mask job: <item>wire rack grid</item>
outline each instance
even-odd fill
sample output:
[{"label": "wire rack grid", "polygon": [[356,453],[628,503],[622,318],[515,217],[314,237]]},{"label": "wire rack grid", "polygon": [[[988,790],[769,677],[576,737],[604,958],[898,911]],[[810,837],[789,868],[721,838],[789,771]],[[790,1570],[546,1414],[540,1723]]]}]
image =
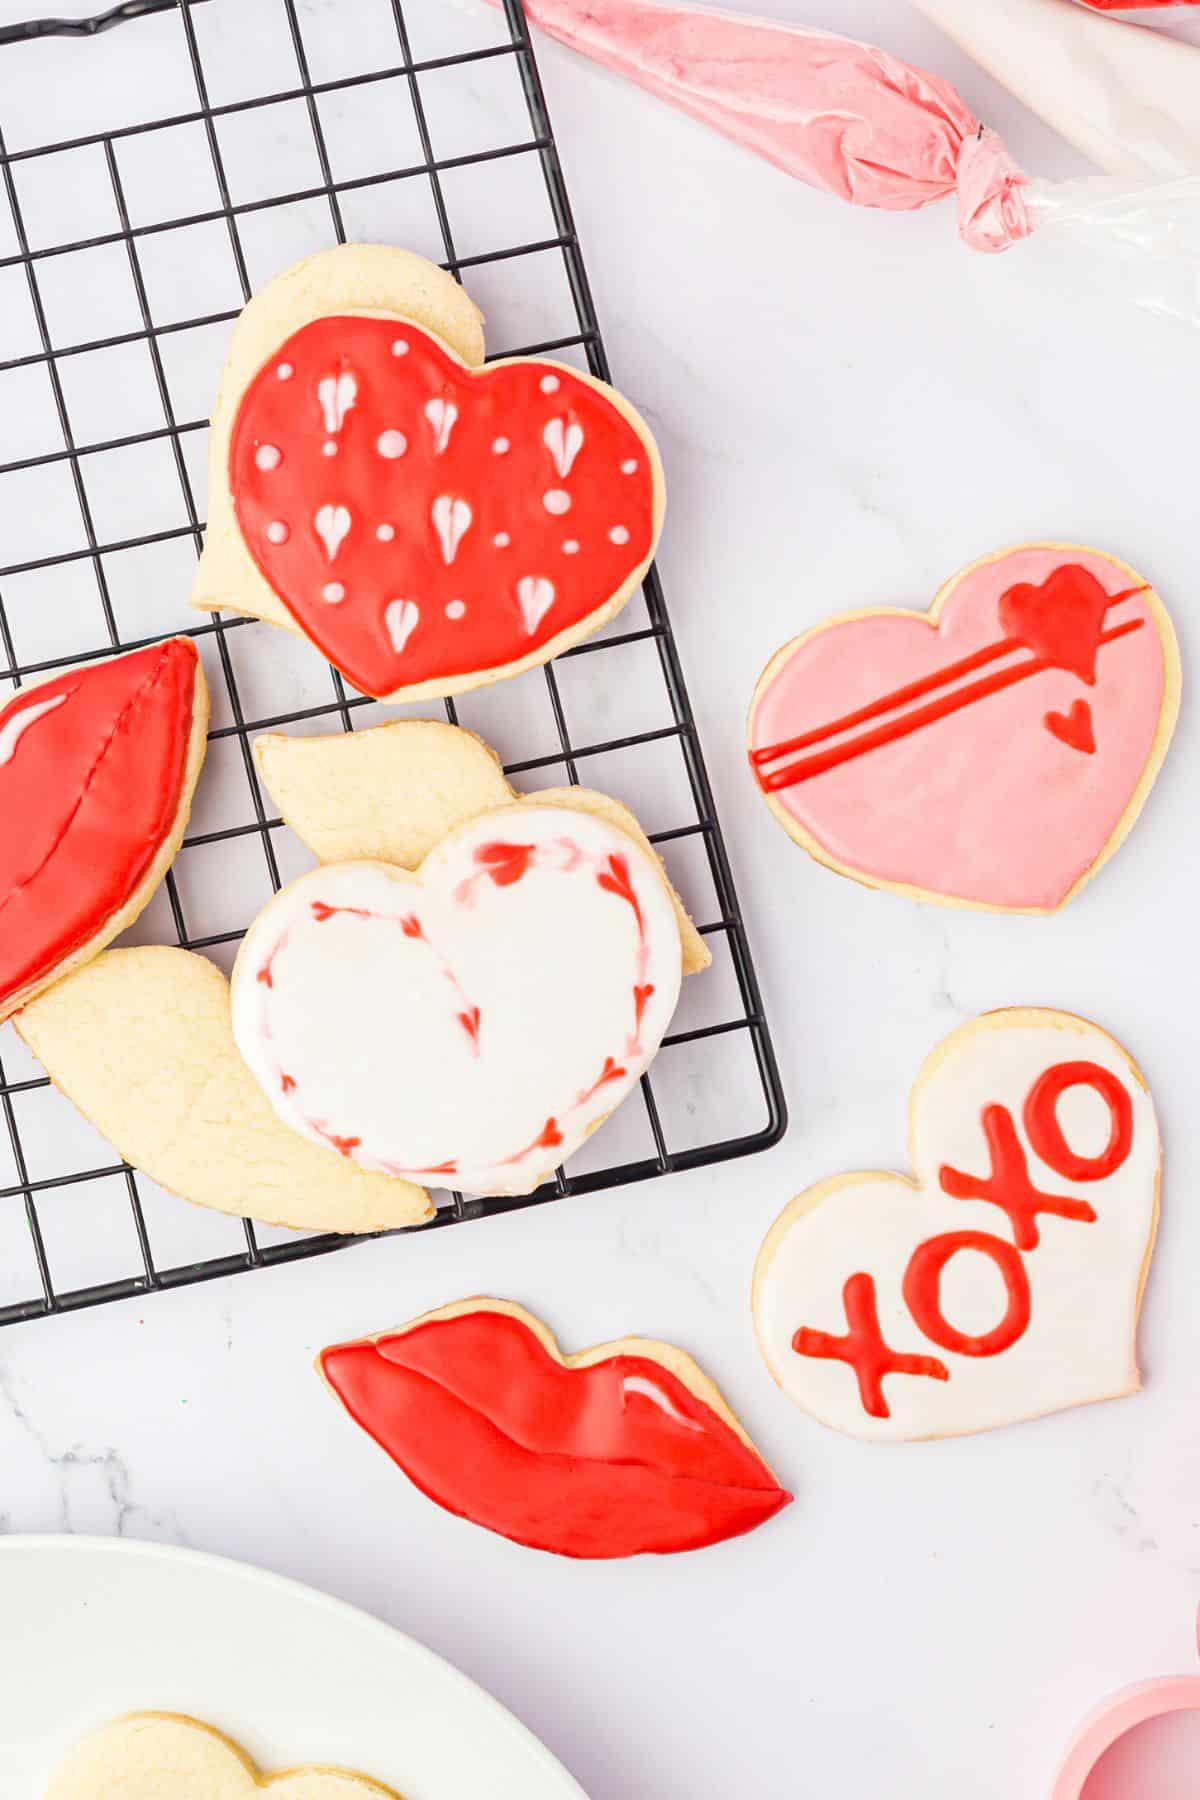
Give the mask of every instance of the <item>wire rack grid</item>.
[{"label": "wire rack grid", "polygon": [[[401,243],[435,257],[485,305],[492,354],[548,354],[610,376],[541,84],[519,0],[486,9],[430,0],[139,0],[87,21],[0,27],[0,45],[64,30],[89,40],[0,51],[0,171],[9,214],[0,242],[0,368],[0,700],[24,681],[184,629],[197,639],[215,697],[208,756],[190,828],[173,870],[129,939],[179,943],[229,966],[246,923],[271,892],[311,861],[259,790],[250,747],[259,729],[348,730],[398,714],[353,691],[302,643],[249,620],[188,615],[185,598],[202,540],[206,417],[229,324],[254,286],[301,253],[353,237]],[[642,1088],[552,1182],[522,1200],[442,1195],[429,1228],[744,1155],[777,1141],[786,1108],[737,899],[657,573],[611,627],[542,670],[443,704],[449,718],[478,730],[506,756],[506,772],[524,787],[585,780],[628,801],[643,820],[714,953],[714,969],[687,984],[675,1025]],[[352,1240],[284,1231],[185,1206],[125,1163],[47,1082],[9,1026],[0,1029],[0,1325],[326,1252]],[[58,142],[39,139],[51,82],[57,118],[73,92],[88,124],[104,100],[125,112]]]}]

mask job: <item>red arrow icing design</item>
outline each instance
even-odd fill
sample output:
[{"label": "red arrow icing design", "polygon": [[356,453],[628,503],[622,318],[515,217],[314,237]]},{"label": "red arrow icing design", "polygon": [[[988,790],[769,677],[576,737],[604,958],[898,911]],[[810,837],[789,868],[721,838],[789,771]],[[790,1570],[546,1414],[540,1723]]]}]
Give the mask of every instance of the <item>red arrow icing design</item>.
[{"label": "red arrow icing design", "polygon": [[249,553],[298,624],[359,689],[376,697],[422,682],[499,668],[529,655],[603,606],[650,556],[654,534],[654,485],[647,445],[607,393],[560,366],[526,359],[469,372],[430,333],[396,320],[333,315],[301,327],[266,363],[245,390],[231,436],[229,478],[236,517]]},{"label": "red arrow icing design", "polygon": [[188,639],[173,639],[127,655],[78,669],[17,695],[0,711],[0,1005],[43,978],[96,935],[136,892],[175,825],[183,791],[192,726],[197,664],[196,648]]},{"label": "red arrow icing design", "polygon": [[683,1382],[653,1357],[618,1354],[584,1368],[563,1367],[522,1319],[480,1307],[379,1338],[329,1348],[320,1356],[320,1368],[348,1411],[429,1498],[450,1511],[524,1545],[578,1558],[609,1558],[694,1549],[745,1533],[791,1501],[755,1452]]}]

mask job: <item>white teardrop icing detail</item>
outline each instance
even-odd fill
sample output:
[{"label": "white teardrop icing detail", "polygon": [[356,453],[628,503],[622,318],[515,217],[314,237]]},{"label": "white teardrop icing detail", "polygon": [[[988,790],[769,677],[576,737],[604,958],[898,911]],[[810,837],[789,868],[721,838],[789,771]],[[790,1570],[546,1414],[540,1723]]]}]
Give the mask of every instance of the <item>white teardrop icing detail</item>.
[{"label": "white teardrop icing detail", "polygon": [[56,710],[68,698],[68,694],[61,694],[46,700],[36,702],[24,708],[0,727],[0,767],[12,761],[19,742],[29,728],[41,718]]},{"label": "white teardrop icing detail", "polygon": [[564,417],[555,417],[546,424],[543,434],[543,440],[553,459],[557,474],[563,480],[569,475],[584,442],[584,433],[578,423],[568,423]]},{"label": "white teardrop icing detail", "polygon": [[518,581],[516,590],[525,630],[531,635],[535,632],[554,600],[556,591],[552,582],[544,577],[525,576]]},{"label": "white teardrop icing detail", "polygon": [[324,545],[328,559],[331,563],[336,557],[341,544],[350,530],[351,516],[346,506],[327,503],[319,508],[314,518],[314,527]]},{"label": "white teardrop icing detail", "polygon": [[459,544],[472,522],[472,509],[466,500],[440,494],[433,502],[431,512],[433,525],[439,539],[444,561],[448,567],[453,563]]},{"label": "white teardrop icing detail", "polygon": [[358,386],[355,377],[347,371],[335,376],[331,375],[322,378],[317,385],[318,400],[322,408],[326,432],[332,435],[340,432],[348,413],[355,404],[358,393]]},{"label": "white teardrop icing detail", "polygon": [[434,430],[434,448],[436,454],[442,454],[447,447],[451,433],[458,417],[458,409],[454,404],[438,396],[426,402],[424,413]]},{"label": "white teardrop icing detail", "polygon": [[392,600],[385,609],[384,620],[392,646],[398,655],[402,652],[419,621],[420,613],[417,604],[411,600]]}]

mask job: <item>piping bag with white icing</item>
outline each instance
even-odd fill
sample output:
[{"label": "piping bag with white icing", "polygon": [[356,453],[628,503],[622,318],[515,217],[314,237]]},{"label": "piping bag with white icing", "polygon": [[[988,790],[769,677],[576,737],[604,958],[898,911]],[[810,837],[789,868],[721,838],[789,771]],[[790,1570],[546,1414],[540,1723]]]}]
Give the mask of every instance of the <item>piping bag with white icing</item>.
[{"label": "piping bag with white icing", "polygon": [[908,211],[956,194],[961,235],[970,248],[1004,251],[1038,229],[1072,246],[1101,252],[1124,267],[1132,298],[1200,326],[1200,48],[1091,12],[1069,0],[914,0],[925,13],[1114,177],[1055,183],[1031,180],[948,82],[875,47],[822,31],[665,0],[524,0],[529,20],[566,45],[625,76],[810,185],[860,205]]}]

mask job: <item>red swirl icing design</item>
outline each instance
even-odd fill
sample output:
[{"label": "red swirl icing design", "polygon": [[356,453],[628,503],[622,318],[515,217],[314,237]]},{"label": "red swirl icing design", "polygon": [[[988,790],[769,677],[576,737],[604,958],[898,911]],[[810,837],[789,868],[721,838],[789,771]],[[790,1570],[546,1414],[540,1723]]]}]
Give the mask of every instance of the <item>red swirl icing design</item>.
[{"label": "red swirl icing design", "polygon": [[239,527],[253,560],[301,628],[358,688],[372,696],[501,669],[535,653],[606,605],[649,561],[655,536],[655,487],[648,444],[604,388],[557,364],[522,359],[469,371],[429,333],[405,321],[332,315],[304,325],[280,347],[245,389],[230,441],[229,481]]},{"label": "red swirl icing design", "polygon": [[791,1501],[753,1449],[681,1379],[651,1355],[616,1354],[576,1367],[554,1356],[532,1321],[484,1305],[429,1319],[378,1338],[331,1347],[321,1353],[317,1366],[347,1410],[428,1497],[451,1512],[527,1546],[577,1558],[609,1558],[690,1550],[743,1534]]},{"label": "red swirl icing design", "polygon": [[132,898],[176,824],[184,790],[195,704],[198,659],[192,641],[178,638],[123,656],[79,668],[15,696],[0,712],[0,1016],[16,996],[25,994],[98,934]]}]

